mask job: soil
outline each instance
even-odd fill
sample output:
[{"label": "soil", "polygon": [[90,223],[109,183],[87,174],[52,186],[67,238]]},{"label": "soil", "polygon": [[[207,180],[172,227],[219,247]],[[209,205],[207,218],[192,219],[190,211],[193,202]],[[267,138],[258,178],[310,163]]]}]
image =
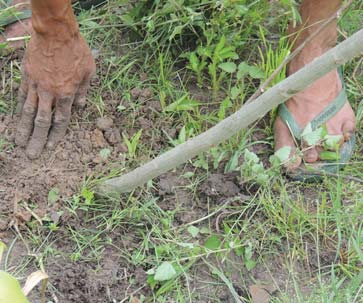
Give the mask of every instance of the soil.
[{"label": "soil", "polygon": [[[8,113],[0,113],[0,137],[8,142],[0,156],[0,239],[10,246],[14,243],[7,266],[11,269],[17,268],[19,260],[29,259],[24,275],[37,269],[31,265],[38,251],[32,247],[20,236],[33,228],[30,223],[35,220],[42,224],[49,218],[58,223],[57,239],[47,239],[53,241],[52,248],[58,252],[55,257],[47,258],[46,270],[50,277],[49,300],[55,302],[74,303],[90,302],[97,303],[113,302],[116,297],[119,303],[132,294],[138,299],[141,295],[148,297],[152,293],[146,281],[147,275],[144,268],[133,266],[122,257],[118,250],[128,251],[139,247],[140,241],[127,226],[114,230],[110,237],[111,245],[105,246],[98,261],[82,262],[72,261],[70,257],[76,244],[69,239],[68,229],[96,228],[87,218],[87,212],[77,211],[76,216],[69,211],[65,202],[78,193],[86,180],[109,174],[111,170],[123,170],[128,149],[122,142],[122,131],[131,137],[138,129],[143,128],[143,141],[157,154],[169,145],[165,136],[156,138],[153,129],[162,129],[171,136],[175,138],[180,127],[165,119],[158,119],[161,110],[159,102],[154,100],[150,89],[134,88],[130,94],[140,105],[137,111],[119,112],[116,107],[121,103],[127,110],[128,104],[120,100],[113,100],[107,95],[102,98],[107,101],[102,119],[90,103],[73,112],[71,124],[64,139],[54,151],[44,151],[38,160],[29,160],[22,149],[13,144],[16,127],[19,118]],[[176,171],[165,174],[157,180],[154,194],[158,196],[158,206],[164,210],[182,209],[175,215],[175,225],[182,225],[206,216],[210,208],[223,204],[232,197],[239,197],[237,204],[250,199],[251,189],[247,191],[240,183],[236,175],[214,171],[198,186],[198,197],[187,187],[188,182],[182,175],[193,168],[187,166]],[[273,293],[278,286],[284,289],[289,278],[283,267],[282,260],[272,259],[275,280],[271,280],[271,275],[265,272],[265,266],[259,265],[250,273],[243,272],[243,258],[232,255],[225,264],[221,264],[216,260],[209,260],[216,266],[232,271],[233,281],[236,290],[242,295],[246,296],[243,290],[258,282],[269,286]],[[216,278],[205,264],[196,263],[191,270],[193,277],[190,286],[197,295],[196,302],[235,302],[230,292],[223,282],[216,284]],[[11,96],[16,93],[16,89],[12,92],[2,85],[11,78],[11,74],[5,74],[5,81],[0,84],[0,90],[5,91],[4,100],[7,104],[11,104]],[[1,59],[0,63],[4,66],[12,61],[19,61],[22,55],[21,50]],[[107,150],[109,155],[103,159],[100,150]],[[30,302],[35,302],[39,299],[36,294],[32,294]],[[57,192],[56,198],[49,196],[50,191]],[[219,223],[215,221],[211,223],[218,229]],[[147,75],[141,74],[140,79],[147,79]],[[95,79],[92,85],[97,86],[99,80]],[[267,146],[261,145],[262,151]],[[332,256],[327,254],[327,260]],[[133,303],[139,302],[136,298]]]}]

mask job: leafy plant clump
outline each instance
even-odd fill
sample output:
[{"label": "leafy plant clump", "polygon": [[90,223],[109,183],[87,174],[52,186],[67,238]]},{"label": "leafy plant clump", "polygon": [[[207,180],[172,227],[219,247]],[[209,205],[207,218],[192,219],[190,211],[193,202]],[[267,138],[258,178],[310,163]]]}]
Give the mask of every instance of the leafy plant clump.
[{"label": "leafy plant clump", "polygon": [[[43,281],[42,288],[42,303],[45,303],[45,293],[46,285],[48,280],[48,276],[42,271],[38,271],[31,274],[28,278],[24,287],[22,289],[17,279],[10,274],[4,271],[0,270],[0,303],[29,303],[27,296],[30,291],[40,282]],[[2,255],[6,248],[5,244],[0,241],[0,263],[2,258]]]}]

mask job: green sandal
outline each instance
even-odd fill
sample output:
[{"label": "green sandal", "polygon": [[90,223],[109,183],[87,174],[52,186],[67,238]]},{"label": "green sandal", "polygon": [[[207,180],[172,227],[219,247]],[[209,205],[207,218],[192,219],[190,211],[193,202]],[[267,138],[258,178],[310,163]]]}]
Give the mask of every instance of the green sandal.
[{"label": "green sandal", "polygon": [[[353,153],[355,145],[355,135],[353,135],[348,142],[343,143],[339,151],[339,162],[335,161],[318,162],[311,164],[304,164],[292,172],[288,172],[288,177],[296,181],[313,182],[321,180],[324,173],[333,174],[331,173],[336,173],[348,163]],[[342,85],[342,90],[335,100],[331,103],[319,114],[310,122],[313,131],[320,127],[337,114],[348,101],[341,69],[338,69]],[[300,141],[303,130],[298,124],[290,112],[285,104],[280,104],[278,111],[278,115],[289,128],[294,137]]]},{"label": "green sandal", "polygon": [[13,23],[17,22],[17,21],[31,18],[32,13],[30,9],[26,9],[19,11],[13,6],[11,4],[11,0],[0,0],[0,27],[4,27]]}]

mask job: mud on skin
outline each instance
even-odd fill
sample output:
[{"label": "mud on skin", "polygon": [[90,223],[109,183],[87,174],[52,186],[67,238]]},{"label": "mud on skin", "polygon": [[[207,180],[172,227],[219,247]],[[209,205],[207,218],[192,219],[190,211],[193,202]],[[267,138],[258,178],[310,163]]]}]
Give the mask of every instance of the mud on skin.
[{"label": "mud on skin", "polygon": [[[57,0],[45,2],[38,0],[32,0],[32,14],[33,33],[25,54],[22,66],[22,81],[19,91],[19,109],[21,116],[15,140],[16,144],[23,147],[27,146],[26,153],[31,160],[39,157],[44,147],[53,149],[64,136],[71,117],[71,111],[73,103],[84,103],[91,77],[95,74],[95,64],[90,50],[84,39],[80,36],[78,24],[74,15],[70,0],[65,4],[65,0]],[[51,111],[55,109],[53,117]]]}]

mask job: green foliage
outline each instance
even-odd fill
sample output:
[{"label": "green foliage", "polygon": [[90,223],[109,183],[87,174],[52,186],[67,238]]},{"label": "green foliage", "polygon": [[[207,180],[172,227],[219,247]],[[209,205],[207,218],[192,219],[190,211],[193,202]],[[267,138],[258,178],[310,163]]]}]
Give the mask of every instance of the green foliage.
[{"label": "green foliage", "polygon": [[192,236],[192,237],[196,238],[198,236],[199,232],[199,228],[198,228],[194,226],[189,226],[187,230],[188,230],[188,231]]},{"label": "green foliage", "polygon": [[260,160],[256,154],[246,149],[244,153],[244,162],[242,166],[241,167],[241,177],[246,179],[255,180],[258,184],[263,185],[265,185],[269,178],[269,176]]},{"label": "green foliage", "polygon": [[167,45],[173,42],[179,46],[192,42],[196,39],[200,41],[206,38],[209,33],[214,33],[214,37],[219,37],[227,35],[239,43],[243,43],[242,37],[248,36],[253,29],[253,25],[262,21],[265,16],[266,10],[268,3],[264,1],[241,0],[233,1],[228,0],[224,1],[190,0],[160,0],[156,1],[152,0],[142,0],[135,3],[132,9],[122,16],[123,21],[131,26],[137,35],[145,37],[149,44]]},{"label": "green foliage", "polygon": [[200,104],[198,101],[190,99],[189,95],[187,93],[180,98],[174,102],[168,105],[165,109],[165,111],[169,112],[173,112],[184,111],[192,110],[200,105]]},{"label": "green foliage", "polygon": [[175,277],[177,273],[174,268],[172,264],[169,262],[164,262],[156,269],[154,279],[156,281],[164,281],[169,280]]},{"label": "green foliage", "polygon": [[92,202],[94,198],[94,192],[90,191],[87,187],[83,187],[81,191],[81,195],[84,200],[84,201],[86,205],[90,205]]},{"label": "green foliage", "polygon": [[[260,55],[261,61],[259,65],[264,74],[262,78],[266,79],[270,77],[283,62],[290,53],[291,45],[290,45],[288,37],[280,37],[277,48],[266,40],[265,34],[262,28],[260,27],[260,31],[261,40],[263,44],[263,49],[259,48]],[[270,88],[286,78],[286,64],[277,74],[271,82],[269,86]]]},{"label": "green foliage", "polygon": [[110,156],[111,152],[112,151],[108,148],[104,148],[100,150],[100,154],[101,158],[105,160]]},{"label": "green foliage", "polygon": [[319,155],[321,160],[326,161],[335,161],[340,159],[339,151],[341,144],[344,140],[342,135],[329,135],[327,129],[326,124],[314,130],[313,131],[311,125],[309,122],[302,132],[302,140],[306,143],[308,148],[315,146],[319,146],[323,148],[323,150]]},{"label": "green foliage", "polygon": [[135,157],[136,152],[140,138],[142,133],[142,129],[140,129],[130,140],[123,132],[123,137],[124,141],[127,146],[128,150],[129,158],[131,158]]},{"label": "green foliage", "polygon": [[219,237],[220,236],[215,235],[211,235],[206,241],[204,245],[204,246],[210,250],[217,250],[221,247],[221,243],[222,243]]},{"label": "green foliage", "polygon": [[19,283],[14,277],[7,273],[3,271],[0,271],[0,303],[10,303],[8,302],[17,303],[27,303],[29,302],[25,296],[22,291]]},{"label": "green foliage", "polygon": [[[40,271],[32,273],[29,277],[23,291],[17,279],[10,274],[4,271],[0,270],[0,303],[30,303],[26,297],[26,296],[39,282],[43,280],[42,295],[42,302],[44,302],[46,286],[48,280],[48,276],[43,272]],[[6,248],[5,244],[0,241],[0,265],[1,263],[2,255]]]},{"label": "green foliage", "polygon": [[58,201],[58,200],[60,196],[60,192],[58,188],[53,188],[49,191],[48,196],[48,202],[49,204],[53,204]]}]

